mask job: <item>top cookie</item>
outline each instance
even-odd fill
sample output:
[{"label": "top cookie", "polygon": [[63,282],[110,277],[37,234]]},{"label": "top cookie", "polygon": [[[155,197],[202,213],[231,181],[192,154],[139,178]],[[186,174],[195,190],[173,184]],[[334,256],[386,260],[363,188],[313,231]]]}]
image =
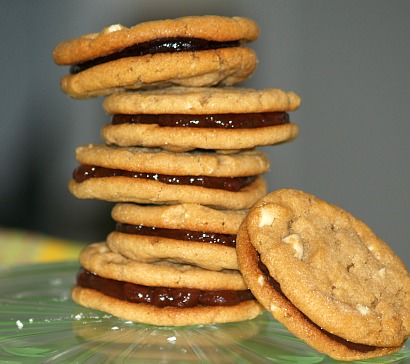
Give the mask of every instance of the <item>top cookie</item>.
[{"label": "top cookie", "polygon": [[64,41],[57,45],[53,53],[53,57],[55,62],[60,65],[68,65],[82,62],[116,52],[135,44],[161,38],[172,38],[176,37],[197,38],[220,42],[233,41],[238,41],[242,43],[255,40],[259,34],[259,30],[257,24],[250,19],[239,17],[205,16],[190,16],[181,18],[144,22],[129,28],[118,24],[109,26],[98,33],[87,34],[77,38]]},{"label": "top cookie", "polygon": [[258,36],[258,28],[253,21],[243,18],[228,18],[216,16],[199,16],[142,23],[130,28],[119,25],[112,25],[101,32],[87,35],[60,43],[54,50],[53,56],[56,63],[62,65],[71,65],[69,74],[61,78],[61,89],[72,98],[88,98],[108,95],[117,91],[177,85],[199,87],[203,86],[232,85],[247,79],[253,72],[257,63],[257,57],[252,49],[240,45],[254,39]]},{"label": "top cookie", "polygon": [[251,243],[258,252],[262,262],[267,268],[271,277],[278,283],[285,297],[313,322],[327,332],[354,343],[382,347],[399,347],[410,333],[410,278],[405,266],[384,241],[376,236],[368,226],[340,208],[329,204],[301,191],[286,189],[271,193],[254,205],[246,220],[248,234]]}]

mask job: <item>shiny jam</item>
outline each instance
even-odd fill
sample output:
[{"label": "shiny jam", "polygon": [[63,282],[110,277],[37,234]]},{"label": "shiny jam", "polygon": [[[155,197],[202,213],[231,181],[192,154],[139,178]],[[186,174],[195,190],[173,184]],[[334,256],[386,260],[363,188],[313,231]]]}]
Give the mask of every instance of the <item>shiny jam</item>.
[{"label": "shiny jam", "polygon": [[204,39],[183,37],[172,37],[168,38],[161,38],[135,44],[111,54],[100,57],[77,64],[71,66],[70,71],[71,74],[78,73],[88,68],[104,63],[127,57],[143,56],[148,54],[167,53],[208,50],[221,48],[236,47],[240,45],[239,41],[218,42]]},{"label": "shiny jam", "polygon": [[123,176],[123,177],[147,179],[167,184],[199,186],[202,187],[220,189],[236,192],[249,185],[256,180],[257,176],[235,177],[232,178],[228,177],[191,176],[180,176],[164,175],[155,173],[135,172],[117,169],[111,169],[97,166],[83,165],[79,165],[73,172],[73,177],[76,182],[82,182],[90,178],[113,177]]},{"label": "shiny jam", "polygon": [[153,305],[160,308],[170,306],[170,307],[187,308],[198,306],[230,306],[238,304],[244,301],[255,299],[249,290],[202,290],[189,288],[150,287],[101,277],[83,268],[82,267],[77,275],[77,284],[82,287],[96,290],[108,296],[132,303],[143,303]]},{"label": "shiny jam", "polygon": [[233,114],[231,113],[223,114],[204,115],[198,114],[119,114],[113,115],[112,120],[113,125],[129,123],[130,124],[156,124],[165,127],[179,127],[202,128],[233,129],[258,128],[286,124],[290,122],[288,113],[284,112],[264,112],[262,113],[245,113]]},{"label": "shiny jam", "polygon": [[179,229],[160,228],[140,225],[136,225],[117,222],[115,229],[116,231],[128,234],[133,234],[149,236],[157,236],[166,238],[186,241],[190,241],[206,243],[219,244],[225,246],[232,247],[236,246],[236,234],[222,234],[218,233],[194,231]]}]

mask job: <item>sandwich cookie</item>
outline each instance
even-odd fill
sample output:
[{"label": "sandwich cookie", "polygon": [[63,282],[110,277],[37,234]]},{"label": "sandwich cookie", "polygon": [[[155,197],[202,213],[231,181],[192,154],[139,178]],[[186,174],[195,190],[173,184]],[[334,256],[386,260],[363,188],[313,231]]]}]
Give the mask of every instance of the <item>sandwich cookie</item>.
[{"label": "sandwich cookie", "polygon": [[235,247],[236,243],[236,235],[240,225],[246,215],[247,210],[218,210],[196,204],[181,204],[165,206],[150,206],[123,203],[115,205],[112,211],[112,216],[116,223],[116,229],[108,235],[106,243],[111,250],[131,259],[143,262],[153,262],[164,259],[174,262],[192,264],[209,270],[238,269],[237,259]]},{"label": "sandwich cookie", "polygon": [[269,163],[265,153],[255,150],[226,155],[214,152],[196,151],[189,153],[176,153],[154,148],[122,148],[104,145],[88,145],[76,149],[76,157],[80,165],[73,171],[73,178],[69,183],[69,191],[79,198],[92,198],[115,202],[131,202],[147,204],[161,204],[194,203],[226,209],[246,209],[266,193],[266,183],[260,175],[268,170]]},{"label": "sandwich cookie", "polygon": [[54,62],[59,65],[71,65],[70,73],[62,78],[61,85],[64,92],[75,98],[83,98],[106,95],[118,90],[171,85],[196,86],[232,85],[248,78],[253,72],[258,61],[253,50],[242,45],[255,40],[260,32],[256,23],[249,19],[238,17],[204,16],[192,16],[174,19],[145,22],[129,28],[118,24],[109,26],[98,33],[84,35],[78,38],[66,40],[57,45],[53,53]]},{"label": "sandwich cookie", "polygon": [[290,121],[288,112],[296,110],[300,106],[301,100],[297,94],[279,89],[269,89],[259,90],[237,87],[200,88],[184,87],[171,87],[167,89],[116,93],[106,98],[103,104],[105,111],[112,116],[112,123],[102,128],[102,137],[107,143],[122,146],[135,146],[158,147],[173,151],[187,151],[199,148],[229,151],[276,144],[294,139],[298,133],[298,126]]},{"label": "sandwich cookie", "polygon": [[315,349],[339,360],[356,360],[386,355],[399,351],[410,332],[410,278],[404,265],[388,246],[374,234],[368,226],[340,208],[329,204],[301,191],[286,189],[270,193],[255,204],[241,226],[237,236],[237,247],[238,261],[242,275],[258,301],[292,332]]},{"label": "sandwich cookie", "polygon": [[195,266],[160,261],[155,263],[149,264],[131,260],[109,250],[105,243],[95,243],[86,247],[79,257],[82,268],[77,277],[77,283],[72,292],[73,300],[86,307],[97,309],[127,320],[149,324],[165,326],[179,326],[240,321],[254,318],[262,312],[262,308],[255,300],[245,284],[240,273],[231,270],[218,272],[206,270]]}]

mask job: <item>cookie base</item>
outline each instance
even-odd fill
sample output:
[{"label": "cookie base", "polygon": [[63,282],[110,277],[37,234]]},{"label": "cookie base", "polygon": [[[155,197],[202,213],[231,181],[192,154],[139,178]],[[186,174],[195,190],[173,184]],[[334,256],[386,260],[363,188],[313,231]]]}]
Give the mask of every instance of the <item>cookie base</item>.
[{"label": "cookie base", "polygon": [[72,296],[73,300],[83,306],[103,311],[124,319],[147,324],[161,326],[183,326],[205,324],[233,322],[253,319],[264,311],[262,307],[254,300],[243,302],[237,305],[224,307],[216,306],[187,308],[183,309],[171,307],[158,308],[147,304],[125,302],[105,295],[95,290],[76,286],[72,289]]}]

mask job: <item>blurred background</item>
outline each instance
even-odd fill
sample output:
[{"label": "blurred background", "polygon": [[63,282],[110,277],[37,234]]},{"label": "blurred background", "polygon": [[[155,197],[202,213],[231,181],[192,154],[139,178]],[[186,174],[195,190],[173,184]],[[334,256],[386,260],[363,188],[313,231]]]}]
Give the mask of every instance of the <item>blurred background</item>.
[{"label": "blurred background", "polygon": [[102,99],[72,100],[60,91],[59,82],[68,69],[54,65],[51,54],[56,44],[63,40],[98,31],[111,24],[120,23],[129,27],[143,21],[192,15],[212,14],[250,17],[260,25],[260,38],[250,46],[256,50],[260,63],[252,78],[241,85],[260,89],[273,87],[296,91],[303,99],[302,107],[290,116],[300,127],[300,136],[294,142],[264,149],[271,158],[271,171],[266,175],[270,190],[286,187],[299,188],[344,208],[365,222],[401,256],[406,265],[410,267],[409,239],[410,227],[410,45],[410,1],[348,0],[281,1],[277,0],[172,0],[97,0],[77,1],[47,0],[0,0],[1,87],[0,108],[2,115],[0,123],[0,226],[28,230],[85,243],[102,240],[113,227],[110,215],[112,204],[100,201],[78,200],[68,193],[66,185],[76,164],[74,154],[76,146],[100,141],[100,128],[110,121],[101,108]]}]

